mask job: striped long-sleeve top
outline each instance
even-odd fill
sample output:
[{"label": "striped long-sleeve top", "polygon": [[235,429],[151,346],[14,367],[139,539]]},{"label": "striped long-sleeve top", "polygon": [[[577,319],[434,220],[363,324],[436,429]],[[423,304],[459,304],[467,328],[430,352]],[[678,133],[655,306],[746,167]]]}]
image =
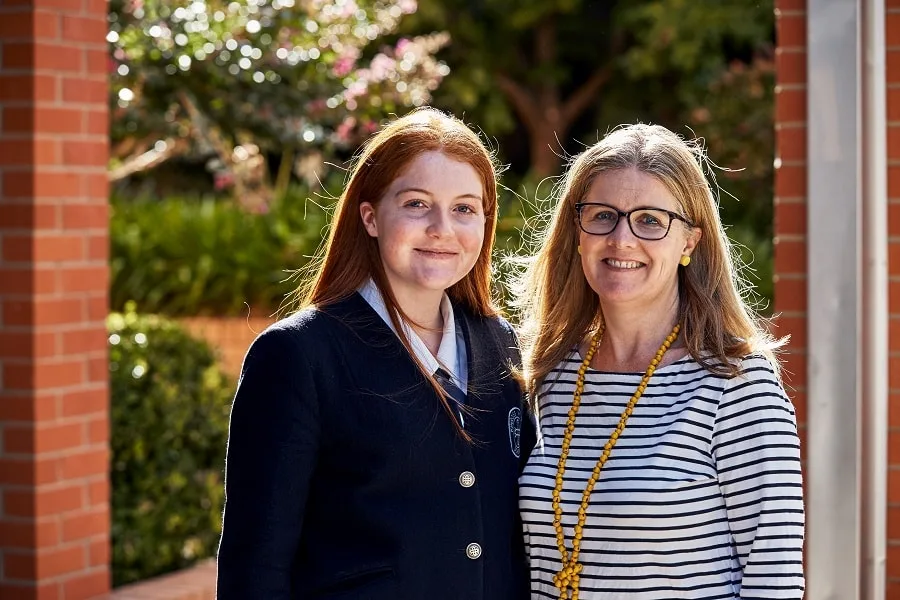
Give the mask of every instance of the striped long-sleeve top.
[{"label": "striped long-sleeve top", "polygon": [[[581,547],[580,599],[629,600],[803,598],[802,552],[804,529],[799,444],[794,411],[768,360],[754,355],[742,361],[743,374],[732,379],[710,373],[689,356],[657,370],[611,453],[591,496]],[[560,598],[552,577],[562,567],[554,529],[551,501],[564,430],[581,359],[575,351],[547,376],[538,394],[539,439],[520,478],[520,505],[531,572],[532,599]],[[623,410],[641,380],[642,374],[600,372],[589,368],[565,472],[561,505],[566,547],[571,552],[574,525],[585,484]]]}]

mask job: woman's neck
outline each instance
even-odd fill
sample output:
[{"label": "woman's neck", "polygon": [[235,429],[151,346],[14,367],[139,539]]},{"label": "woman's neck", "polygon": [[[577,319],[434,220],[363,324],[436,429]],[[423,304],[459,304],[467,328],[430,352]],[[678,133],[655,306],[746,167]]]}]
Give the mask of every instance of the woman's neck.
[{"label": "woman's neck", "polygon": [[[593,368],[616,372],[644,372],[678,321],[678,305],[677,300],[665,307],[651,311],[644,309],[636,310],[614,307],[602,307],[605,327],[603,337],[592,362]],[[663,357],[662,365],[669,364],[685,356],[686,350],[680,336]]]}]

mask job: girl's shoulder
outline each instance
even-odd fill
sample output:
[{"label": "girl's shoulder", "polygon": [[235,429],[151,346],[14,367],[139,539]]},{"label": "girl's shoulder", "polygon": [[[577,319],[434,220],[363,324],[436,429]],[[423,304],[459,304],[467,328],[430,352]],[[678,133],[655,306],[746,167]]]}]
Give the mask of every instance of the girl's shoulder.
[{"label": "girl's shoulder", "polygon": [[265,329],[256,339],[271,337],[287,341],[300,348],[313,348],[320,347],[327,340],[353,334],[351,329],[358,329],[376,322],[377,315],[371,311],[362,311],[352,297],[324,307],[311,306],[301,309],[278,320]]}]

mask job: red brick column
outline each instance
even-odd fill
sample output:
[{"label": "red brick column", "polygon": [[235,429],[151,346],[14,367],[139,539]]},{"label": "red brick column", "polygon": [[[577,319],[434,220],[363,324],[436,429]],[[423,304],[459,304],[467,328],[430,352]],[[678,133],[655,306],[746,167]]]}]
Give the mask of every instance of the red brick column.
[{"label": "red brick column", "polygon": [[889,229],[889,300],[890,322],[889,345],[890,358],[889,457],[889,476],[887,534],[887,600],[900,600],[900,0],[886,0],[887,117]]},{"label": "red brick column", "polygon": [[807,289],[807,99],[806,0],[776,0],[777,49],[776,54],[776,87],[775,100],[776,144],[774,253],[775,269],[774,309],[778,316],[776,334],[780,336],[790,334],[791,340],[784,357],[785,380],[797,411],[801,436],[805,441],[806,405]]},{"label": "red brick column", "polygon": [[107,111],[106,0],[13,0],[0,3],[0,599],[75,599],[98,597],[109,589],[108,391],[104,320],[107,310]]}]

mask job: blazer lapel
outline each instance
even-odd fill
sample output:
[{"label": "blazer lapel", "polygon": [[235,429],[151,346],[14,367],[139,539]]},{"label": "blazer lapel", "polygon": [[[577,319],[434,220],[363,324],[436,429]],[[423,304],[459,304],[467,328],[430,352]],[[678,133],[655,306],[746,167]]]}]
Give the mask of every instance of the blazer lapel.
[{"label": "blazer lapel", "polygon": [[502,374],[508,372],[509,365],[505,364],[506,356],[501,351],[501,342],[493,333],[485,318],[471,315],[469,312],[454,304],[454,317],[461,326],[466,346],[468,373],[468,390],[469,404],[475,408],[489,408],[497,402],[505,383]]}]

